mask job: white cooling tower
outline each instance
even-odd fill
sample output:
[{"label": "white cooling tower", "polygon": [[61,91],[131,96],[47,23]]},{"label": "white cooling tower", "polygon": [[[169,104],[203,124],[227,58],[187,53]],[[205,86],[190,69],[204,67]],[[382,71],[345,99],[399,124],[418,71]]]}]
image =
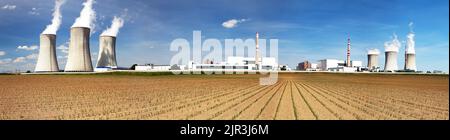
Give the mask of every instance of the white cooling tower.
[{"label": "white cooling tower", "polygon": [[377,68],[378,66],[379,68],[378,63],[378,54],[368,54],[368,62],[367,66],[369,70],[373,70]]},{"label": "white cooling tower", "polygon": [[[405,51],[405,65],[404,69],[407,70],[411,70],[415,71],[417,70],[416,68],[415,51],[415,42],[414,38],[415,34],[412,32],[412,28],[410,32],[407,36],[407,39]],[[411,27],[411,24],[410,25]]]},{"label": "white cooling tower", "polygon": [[384,71],[389,72],[393,72],[397,70],[398,70],[397,60],[397,56],[398,52],[394,51],[389,51],[385,52],[385,66]]},{"label": "white cooling tower", "polygon": [[89,72],[93,71],[92,63],[91,60],[89,43],[90,33],[90,29],[85,27],[72,27],[71,30],[70,35],[70,39],[69,50],[68,59],[65,67],[65,71],[68,72]]},{"label": "white cooling tower", "polygon": [[40,37],[40,46],[39,55],[35,69],[35,72],[55,72],[59,71],[56,55],[55,45],[56,43],[56,35],[52,34],[41,34]]},{"label": "white cooling tower", "polygon": [[415,54],[407,54],[409,53],[405,54],[405,65],[404,69],[407,70],[411,70],[415,71],[417,70],[416,67],[415,58]]},{"label": "white cooling tower", "polygon": [[116,55],[115,51],[116,37],[112,36],[102,36],[101,35],[99,45],[100,43],[99,50],[97,64],[96,68],[97,67],[104,67],[117,68]]}]

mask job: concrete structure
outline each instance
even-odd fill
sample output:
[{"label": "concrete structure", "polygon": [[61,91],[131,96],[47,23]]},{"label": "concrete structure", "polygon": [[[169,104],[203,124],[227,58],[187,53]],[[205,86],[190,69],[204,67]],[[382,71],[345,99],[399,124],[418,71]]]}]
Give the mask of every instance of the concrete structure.
[{"label": "concrete structure", "polygon": [[116,37],[112,36],[100,36],[99,49],[98,58],[96,66],[98,68],[106,67],[113,68],[117,68],[116,53],[115,49],[116,43]]},{"label": "concrete structure", "polygon": [[354,67],[332,67],[334,68],[329,68],[328,71],[337,72],[354,72],[358,71],[358,68]]},{"label": "concrete structure", "polygon": [[[325,71],[342,72],[356,72],[361,70],[362,66],[362,61],[350,61],[349,66],[347,66],[346,61],[342,60],[332,59],[322,59],[324,60],[319,60],[319,64],[317,70]],[[313,70],[312,68],[311,70]]]},{"label": "concrete structure", "polygon": [[39,54],[37,62],[35,69],[35,72],[58,72],[59,70],[56,53],[56,35],[50,34],[41,34],[40,37],[40,47]]},{"label": "concrete structure", "polygon": [[262,68],[261,63],[262,59],[261,61],[261,57],[259,49],[259,34],[260,33],[256,32],[256,38],[255,42],[256,41],[255,45],[256,47],[255,59],[255,63],[257,70],[260,70]]},{"label": "concrete structure", "polygon": [[261,58],[260,65],[256,65],[256,63],[255,58],[251,57],[241,57],[231,56],[233,57],[228,57],[226,62],[220,62],[201,64],[195,63],[191,61],[190,64],[189,69],[194,70],[217,70],[232,71],[236,70],[239,71],[260,70],[276,70],[278,67],[278,65],[275,58],[271,57],[265,57]]},{"label": "concrete structure", "polygon": [[343,60],[331,59],[322,59],[324,60],[319,60],[319,67],[321,71],[328,71],[329,69],[330,68],[343,67],[345,66],[345,62]]},{"label": "concrete structure", "polygon": [[92,72],[93,70],[91,59],[90,50],[89,43],[90,45],[90,29],[85,27],[73,27],[72,29],[71,27],[69,48],[68,59],[65,68],[66,73],[67,72]]},{"label": "concrete structure", "polygon": [[145,65],[139,65],[135,67],[135,70],[138,71],[167,71],[171,70],[171,66],[169,65],[157,65],[151,64],[147,64]]},{"label": "concrete structure", "polygon": [[416,62],[415,64],[416,58],[415,54],[407,54],[409,53],[405,54],[405,65],[404,69],[406,70],[410,70],[414,71],[418,70],[416,68]]},{"label": "concrete structure", "polygon": [[384,71],[387,72],[396,72],[394,71],[398,70],[398,66],[397,62],[398,52],[392,51],[389,51],[385,52],[385,66]]},{"label": "concrete structure", "polygon": [[318,64],[309,62],[310,61],[305,61],[300,63],[299,63],[297,67],[297,70],[302,71],[318,71]]},{"label": "concrete structure", "polygon": [[187,68],[190,70],[197,71],[203,70],[212,71],[246,71],[267,70],[278,70],[278,64],[275,58],[273,57],[261,57],[260,51],[259,48],[259,35],[257,31],[256,36],[256,43],[255,41],[256,52],[255,57],[248,57],[232,56],[227,58],[225,62],[217,62],[213,60],[207,60],[202,64],[191,61],[188,66]]},{"label": "concrete structure", "polygon": [[414,34],[411,30],[410,32],[407,36],[407,39],[405,53],[405,61],[404,70],[410,70],[415,71],[417,70],[416,67],[415,43],[414,38]]},{"label": "concrete structure", "polygon": [[311,69],[318,69],[318,64],[314,63],[311,63]]},{"label": "concrete structure", "polygon": [[397,62],[399,49],[401,45],[401,43],[398,39],[397,35],[394,34],[393,36],[393,40],[391,41],[385,42],[384,46],[385,48],[385,63],[384,72],[394,72],[398,70],[398,64]]},{"label": "concrete structure", "polygon": [[109,67],[102,67],[100,68],[98,67],[93,69],[95,70],[93,71],[98,72],[106,72],[114,70],[113,69]]},{"label": "concrete structure", "polygon": [[311,68],[311,63],[308,61],[303,61],[305,62],[298,63],[297,70],[304,71],[309,68]]},{"label": "concrete structure", "polygon": [[405,61],[404,70],[411,71],[417,71],[416,64],[415,41],[414,39],[415,35],[412,28],[412,23],[409,24],[410,30],[410,31],[407,36],[406,46],[405,53]]},{"label": "concrete structure", "polygon": [[378,59],[379,51],[376,49],[370,49],[372,50],[368,50],[368,55],[367,53],[368,58],[368,62],[367,67],[369,71],[377,71],[379,68]]},{"label": "concrete structure", "polygon": [[346,63],[345,63],[347,67],[351,67],[350,64],[351,63],[350,60],[351,62],[350,55],[351,44],[350,39],[350,35],[348,35],[347,51],[347,54]]}]

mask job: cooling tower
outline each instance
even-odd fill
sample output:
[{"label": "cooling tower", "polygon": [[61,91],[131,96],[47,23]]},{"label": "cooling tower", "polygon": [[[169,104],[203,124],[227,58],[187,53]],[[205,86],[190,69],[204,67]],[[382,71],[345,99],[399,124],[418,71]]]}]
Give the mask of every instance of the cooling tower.
[{"label": "cooling tower", "polygon": [[35,72],[55,72],[59,71],[56,55],[55,45],[56,43],[56,35],[50,34],[41,34],[40,37],[40,47],[39,54],[37,62],[35,69]]},{"label": "cooling tower", "polygon": [[65,68],[66,73],[67,72],[89,72],[93,71],[90,53],[89,41],[90,35],[90,30],[89,28],[81,27],[73,27],[72,29],[71,27],[70,38],[69,50],[68,59]]},{"label": "cooling tower", "polygon": [[110,36],[101,36],[100,39],[100,43],[99,41],[100,46],[98,55],[97,66],[95,67],[104,67],[117,68],[116,55],[115,51],[116,37]]},{"label": "cooling tower", "polygon": [[387,72],[393,72],[397,70],[398,70],[397,60],[397,56],[398,52],[392,51],[389,51],[385,52],[385,69],[383,69]]},{"label": "cooling tower", "polygon": [[411,70],[416,71],[415,55],[416,54],[405,54],[405,65],[404,69],[407,70]]},{"label": "cooling tower", "polygon": [[368,54],[368,62],[367,66],[369,70],[373,70],[377,68],[378,66],[378,54]]}]

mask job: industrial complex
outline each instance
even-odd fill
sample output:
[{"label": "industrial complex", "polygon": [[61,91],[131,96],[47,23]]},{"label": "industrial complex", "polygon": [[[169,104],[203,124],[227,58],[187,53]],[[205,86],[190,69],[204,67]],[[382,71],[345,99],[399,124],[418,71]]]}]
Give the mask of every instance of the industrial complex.
[{"label": "industrial complex", "polygon": [[[384,69],[381,69],[379,63],[379,55],[380,53],[378,49],[369,49],[367,52],[367,65],[363,66],[363,61],[355,60],[351,60],[351,41],[348,37],[346,60],[332,59],[326,58],[320,60],[316,63],[308,61],[300,62],[295,71],[318,71],[341,72],[416,72],[414,42],[413,38],[414,36],[411,32],[408,36],[405,52],[405,65],[403,70],[399,69],[397,61],[400,43],[395,35],[394,40],[385,43],[385,58]],[[118,68],[116,57],[116,36],[100,35],[98,59],[95,68],[92,68],[91,55],[89,47],[90,29],[85,27],[72,27],[68,59],[64,72],[91,72],[96,71],[100,72],[107,71],[112,71]],[[141,71],[167,71],[176,70],[199,71],[253,71],[258,70],[281,71],[293,71],[286,65],[279,65],[275,57],[261,57],[259,49],[259,33],[256,33],[256,51],[254,57],[232,56],[227,57],[225,62],[214,62],[214,60],[207,60],[204,62],[197,62],[191,61],[186,65],[166,65],[150,64],[136,65],[130,70]],[[41,44],[40,53],[35,72],[55,72],[59,71],[55,52],[55,45],[56,35],[46,34],[41,34]]]},{"label": "industrial complex", "polygon": [[[321,59],[316,62],[312,62],[307,60],[298,63],[296,70],[292,70],[288,65],[280,65],[277,57],[266,57],[261,54],[259,39],[259,33],[256,32],[254,46],[255,53],[254,56],[226,56],[225,61],[203,60],[205,62],[199,62],[192,60],[189,63],[181,65],[147,64],[137,64],[126,70],[143,71],[170,71],[174,70],[193,71],[295,71],[317,71],[340,72],[417,72],[414,34],[411,28],[407,35],[407,39],[405,47],[405,64],[403,68],[399,70],[398,61],[399,50],[402,45],[395,34],[392,41],[389,41],[384,44],[385,51],[384,55],[384,68],[382,69],[379,63],[380,53],[379,49],[369,49],[367,52],[367,65],[363,65],[363,61],[351,59],[351,51],[352,47],[350,35],[348,35],[346,47],[346,60],[326,58]],[[123,25],[123,19],[115,17],[112,22],[111,27],[104,31],[99,38],[99,51],[96,66],[93,67],[90,50],[91,20],[96,18],[89,12],[94,12],[92,8],[93,0],[87,2],[70,30],[70,40],[67,60],[63,72],[99,72],[119,70],[125,69],[118,67],[116,49],[116,38],[118,31]],[[44,31],[40,36],[40,48],[35,70],[36,73],[49,72],[62,72],[59,68],[55,49],[57,36],[56,31],[60,24],[55,24],[51,31]],[[58,9],[61,4],[56,3],[55,9]],[[252,48],[248,50],[253,50],[253,46],[247,46]],[[58,17],[53,17],[59,22]]]}]

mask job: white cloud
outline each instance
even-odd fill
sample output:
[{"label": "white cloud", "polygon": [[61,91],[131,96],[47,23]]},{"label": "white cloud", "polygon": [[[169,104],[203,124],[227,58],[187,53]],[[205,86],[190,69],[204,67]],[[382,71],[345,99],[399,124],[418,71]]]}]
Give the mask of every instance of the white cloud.
[{"label": "white cloud", "polygon": [[23,57],[18,57],[12,61],[14,62],[12,63],[19,63],[26,62],[28,60],[32,60],[37,59],[38,55],[39,54],[34,53]]},{"label": "white cloud", "polygon": [[4,6],[0,8],[3,10],[15,10],[17,6],[16,5],[12,5],[6,4],[8,5],[4,5]]},{"label": "white cloud", "polygon": [[6,58],[4,59],[0,59],[0,65],[7,64],[11,62],[13,60],[10,58]]},{"label": "white cloud", "polygon": [[18,46],[17,49],[22,50],[30,51],[38,49],[38,46],[34,45],[32,46]]},{"label": "white cloud", "polygon": [[70,43],[68,42],[65,43],[60,45],[55,49],[62,51],[60,52],[62,52],[66,54],[68,54],[69,47],[68,49],[67,45]]},{"label": "white cloud", "polygon": [[4,51],[0,51],[0,56],[2,56],[6,55],[6,52]]},{"label": "white cloud", "polygon": [[27,57],[18,57],[12,62],[14,63],[18,63],[25,62],[26,58]]},{"label": "white cloud", "polygon": [[236,19],[233,19],[226,21],[222,23],[222,26],[225,28],[233,28],[237,26],[237,24],[242,23],[248,21],[248,19],[239,19],[241,20]]},{"label": "white cloud", "polygon": [[25,57],[28,59],[37,59],[38,55],[39,54],[34,53],[32,54],[31,54]]},{"label": "white cloud", "polygon": [[40,12],[39,14],[38,9],[33,7],[31,10],[32,11],[27,12],[31,15],[40,15]]}]

